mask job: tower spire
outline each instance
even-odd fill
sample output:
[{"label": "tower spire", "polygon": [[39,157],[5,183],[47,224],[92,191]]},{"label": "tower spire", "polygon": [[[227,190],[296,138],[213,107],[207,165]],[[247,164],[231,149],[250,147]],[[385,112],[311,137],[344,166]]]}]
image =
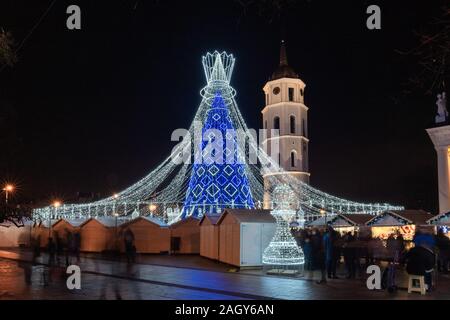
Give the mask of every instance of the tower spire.
[{"label": "tower spire", "polygon": [[287,66],[288,64],[286,52],[285,41],[283,40],[281,40],[280,53],[280,66]]},{"label": "tower spire", "polygon": [[298,78],[298,76],[295,72],[288,64],[285,41],[283,40],[281,41],[280,50],[280,60],[279,65],[272,75],[271,80],[274,80],[282,78]]}]

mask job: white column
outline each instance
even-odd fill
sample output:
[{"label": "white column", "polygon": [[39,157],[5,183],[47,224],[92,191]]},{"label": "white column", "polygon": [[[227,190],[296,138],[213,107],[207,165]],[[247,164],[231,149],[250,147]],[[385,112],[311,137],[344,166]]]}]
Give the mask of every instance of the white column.
[{"label": "white column", "polygon": [[439,209],[439,213],[445,213],[450,211],[450,162],[449,158],[450,138],[450,125],[445,125],[447,126],[443,126],[427,129],[427,131],[435,147],[437,154],[438,187]]},{"label": "white column", "polygon": [[450,184],[449,151],[448,147],[440,147],[436,148],[437,154],[438,178],[439,205],[439,213],[445,213],[450,211]]}]

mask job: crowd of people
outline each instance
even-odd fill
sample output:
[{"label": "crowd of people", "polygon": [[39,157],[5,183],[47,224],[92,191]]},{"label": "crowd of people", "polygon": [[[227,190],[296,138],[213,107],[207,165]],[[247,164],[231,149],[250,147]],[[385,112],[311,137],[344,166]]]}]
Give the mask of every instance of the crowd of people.
[{"label": "crowd of people", "polygon": [[432,285],[432,274],[436,266],[440,272],[449,273],[450,240],[441,230],[435,235],[417,230],[411,244],[405,241],[401,233],[392,234],[385,240],[374,238],[370,235],[360,235],[356,232],[348,232],[341,234],[329,226],[325,230],[315,229],[304,229],[296,234],[297,241],[303,250],[305,258],[305,275],[309,277],[314,276],[314,271],[320,272],[320,278],[316,282],[320,284],[326,283],[328,279],[338,279],[337,270],[343,266],[345,271],[345,277],[349,279],[364,276],[369,265],[387,262],[388,268],[386,279],[388,286],[395,281],[394,275],[389,272],[405,265],[408,274],[424,276],[426,285],[431,291]]}]

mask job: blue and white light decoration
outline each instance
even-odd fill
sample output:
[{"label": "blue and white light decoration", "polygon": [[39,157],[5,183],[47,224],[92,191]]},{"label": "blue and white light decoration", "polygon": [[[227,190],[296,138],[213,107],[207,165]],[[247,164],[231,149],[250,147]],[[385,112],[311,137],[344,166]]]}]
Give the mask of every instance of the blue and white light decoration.
[{"label": "blue and white light decoration", "polygon": [[[210,109],[207,113],[202,132],[203,140],[195,158],[201,158],[201,163],[194,163],[184,205],[183,217],[190,216],[200,217],[205,213],[219,213],[225,208],[255,208],[244,164],[238,160],[240,152],[236,133],[229,115],[228,109],[220,91],[217,91]],[[211,148],[207,146],[216,146]],[[215,144],[217,141],[220,145]]]},{"label": "blue and white light decoration", "polygon": [[[265,193],[272,193],[274,190],[266,190],[262,173],[269,174],[269,185],[288,184],[297,198],[296,211],[301,209],[308,220],[319,217],[324,209],[331,216],[338,213],[363,213],[376,214],[388,210],[399,210],[404,208],[387,204],[365,204],[337,197],[314,188],[293,176],[281,174],[283,170],[258,144],[249,133],[249,129],[239,109],[235,98],[236,92],[230,84],[235,62],[234,56],[225,52],[214,51],[203,56],[202,61],[207,83],[200,92],[202,99],[189,130],[190,136],[195,136],[195,123],[206,124],[215,113],[209,111],[214,103],[220,106],[225,105],[228,113],[227,120],[236,131],[249,136],[249,153],[258,154],[258,164],[246,162],[242,165],[232,167],[237,174],[235,179],[232,173],[225,183],[218,172],[214,177],[211,172],[209,178],[219,179],[215,184],[223,184],[218,193],[206,177],[197,183],[192,179],[194,170],[201,170],[191,163],[177,164],[172,160],[185,150],[191,150],[192,142],[188,139],[184,139],[173,149],[171,154],[146,176],[122,191],[100,200],[87,203],[65,203],[58,207],[50,206],[34,209],[32,217],[36,220],[47,221],[52,219],[65,218],[71,219],[110,216],[129,219],[138,215],[150,215],[174,222],[186,216],[190,213],[197,215],[201,212],[220,209],[224,206],[237,207],[251,207],[264,202]],[[205,192],[194,194],[194,185],[201,185]],[[242,186],[235,193],[231,185],[237,188],[239,177]],[[240,168],[244,168],[245,174],[242,174]],[[219,172],[226,172],[224,168]]]}]

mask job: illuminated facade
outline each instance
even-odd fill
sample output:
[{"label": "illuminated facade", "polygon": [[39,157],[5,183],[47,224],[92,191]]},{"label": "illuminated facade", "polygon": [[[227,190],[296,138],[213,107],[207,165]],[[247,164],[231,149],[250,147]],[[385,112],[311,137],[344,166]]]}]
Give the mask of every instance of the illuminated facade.
[{"label": "illuminated facade", "polygon": [[[263,128],[267,130],[267,139],[263,142],[268,154],[272,155],[283,170],[282,174],[289,175],[296,178],[305,183],[309,183],[308,152],[308,107],[304,104],[305,84],[288,64],[285,45],[283,41],[280,50],[280,61],[279,65],[263,88],[265,95],[265,106],[262,111],[263,121]],[[270,181],[267,178],[271,173],[264,174],[266,191],[271,189]],[[266,192],[265,203],[265,207],[268,208],[270,200],[269,192]],[[278,148],[279,153],[273,152],[272,148]]]}]

